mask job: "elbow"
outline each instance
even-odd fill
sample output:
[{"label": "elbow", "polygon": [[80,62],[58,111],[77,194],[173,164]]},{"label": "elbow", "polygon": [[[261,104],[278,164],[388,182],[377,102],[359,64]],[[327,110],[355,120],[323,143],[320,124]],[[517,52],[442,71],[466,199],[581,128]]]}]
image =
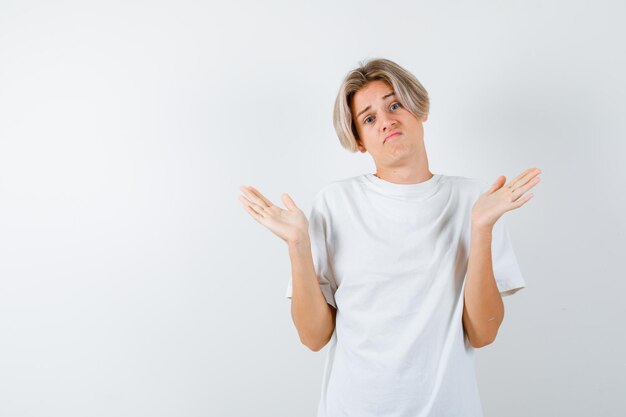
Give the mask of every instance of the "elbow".
[{"label": "elbow", "polygon": [[476,349],[482,348],[488,345],[493,342],[484,342],[480,341],[482,342],[470,342],[471,346]]},{"label": "elbow", "polygon": [[470,345],[474,348],[481,348],[486,346],[494,342],[496,338],[494,334],[493,336],[478,338],[474,338],[470,339]]},{"label": "elbow", "polygon": [[330,340],[332,336],[332,331],[329,335],[328,333],[322,334],[318,334],[312,335],[312,334],[304,336],[300,335],[300,339],[301,343],[312,351],[317,352],[321,350]]},{"label": "elbow", "polygon": [[323,347],[325,345],[321,345],[321,344],[319,345],[307,345],[307,346],[312,352],[316,352],[320,351]]},{"label": "elbow", "polygon": [[322,317],[322,321],[306,321],[299,326],[297,326],[300,342],[314,352],[320,351],[331,339],[334,333],[335,325],[336,310],[329,305],[325,303],[325,307],[321,314],[314,315],[314,317]]},{"label": "elbow", "polygon": [[327,340],[317,340],[313,341],[307,340],[301,340],[302,344],[304,345],[311,350],[311,351],[316,352],[320,351],[328,342],[328,338]]},{"label": "elbow", "polygon": [[499,328],[499,324],[498,327],[486,327],[477,331],[475,330],[467,333],[468,340],[470,344],[473,348],[482,348],[493,343],[497,336]]}]

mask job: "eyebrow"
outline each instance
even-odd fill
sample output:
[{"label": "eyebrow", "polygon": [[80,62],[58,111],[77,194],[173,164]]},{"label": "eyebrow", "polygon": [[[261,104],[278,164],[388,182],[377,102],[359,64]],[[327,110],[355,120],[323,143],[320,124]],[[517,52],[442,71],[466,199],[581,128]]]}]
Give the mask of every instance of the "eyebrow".
[{"label": "eyebrow", "polygon": [[[368,106],[356,115],[357,119],[362,114],[371,108],[371,106]],[[393,95],[395,95],[395,93],[396,92],[392,91],[381,98],[383,99],[383,100]]]}]

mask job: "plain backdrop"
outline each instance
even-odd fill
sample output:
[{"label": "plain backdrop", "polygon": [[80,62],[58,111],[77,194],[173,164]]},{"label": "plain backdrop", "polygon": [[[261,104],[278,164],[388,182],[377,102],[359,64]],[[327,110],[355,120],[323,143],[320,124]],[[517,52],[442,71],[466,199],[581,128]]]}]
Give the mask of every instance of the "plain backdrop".
[{"label": "plain backdrop", "polygon": [[624,50],[626,7],[622,1],[488,1],[472,2],[377,1],[1,1],[0,6],[0,415],[4,417],[83,416],[315,416],[326,349],[314,353],[299,342],[285,294],[291,271],[286,244],[248,215],[239,200],[239,185],[253,185],[281,208],[280,194],[287,192],[308,216],[314,194],[328,182],[375,170],[370,154],[353,154],[341,148],[332,126],[332,105],[342,77],[364,58],[389,57],[416,75],[431,95],[431,110],[424,134],[432,172],[494,181],[500,174],[510,179],[529,166],[543,170],[534,198],[522,208],[505,214],[527,287],[505,300],[505,319],[495,342],[476,352],[477,375],[486,416],[622,416],[626,414],[625,272],[625,135],[626,55]]}]

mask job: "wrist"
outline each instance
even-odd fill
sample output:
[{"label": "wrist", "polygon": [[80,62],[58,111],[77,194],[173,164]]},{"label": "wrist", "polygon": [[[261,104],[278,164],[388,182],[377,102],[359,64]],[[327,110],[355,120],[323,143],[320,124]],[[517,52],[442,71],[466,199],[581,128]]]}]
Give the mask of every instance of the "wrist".
[{"label": "wrist", "polygon": [[310,239],[308,235],[309,234],[307,234],[300,237],[294,239],[287,242],[288,247],[290,252],[295,250],[295,252],[300,251],[304,249],[309,249],[311,246]]},{"label": "wrist", "polygon": [[472,222],[471,226],[471,230],[472,234],[479,234],[484,235],[488,234],[491,235],[493,230],[493,225],[480,223],[476,222]]}]

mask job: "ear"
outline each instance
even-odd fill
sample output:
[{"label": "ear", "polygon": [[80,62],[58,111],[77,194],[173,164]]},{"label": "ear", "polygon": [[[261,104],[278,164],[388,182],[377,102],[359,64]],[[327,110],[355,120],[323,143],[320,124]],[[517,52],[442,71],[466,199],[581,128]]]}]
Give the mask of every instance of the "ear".
[{"label": "ear", "polygon": [[428,114],[427,114],[423,117],[422,122],[426,122],[428,118]]},{"label": "ear", "polygon": [[356,139],[356,141],[358,149],[361,153],[365,153],[367,151],[365,147],[363,145],[360,139]]}]

